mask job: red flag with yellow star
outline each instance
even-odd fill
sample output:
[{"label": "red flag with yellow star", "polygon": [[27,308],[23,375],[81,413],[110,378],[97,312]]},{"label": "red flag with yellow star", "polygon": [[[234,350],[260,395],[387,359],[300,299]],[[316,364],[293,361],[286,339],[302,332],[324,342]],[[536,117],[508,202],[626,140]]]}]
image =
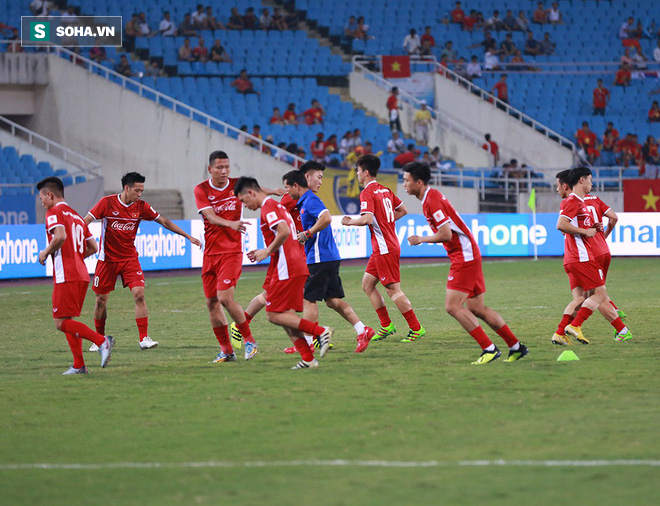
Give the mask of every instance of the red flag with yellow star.
[{"label": "red flag with yellow star", "polygon": [[411,76],[410,60],[410,56],[382,56],[382,70],[383,78],[387,79],[396,78],[407,78]]},{"label": "red flag with yellow star", "polygon": [[638,180],[623,180],[624,200],[624,211],[629,212],[660,212],[660,180],[656,179],[642,179]]}]

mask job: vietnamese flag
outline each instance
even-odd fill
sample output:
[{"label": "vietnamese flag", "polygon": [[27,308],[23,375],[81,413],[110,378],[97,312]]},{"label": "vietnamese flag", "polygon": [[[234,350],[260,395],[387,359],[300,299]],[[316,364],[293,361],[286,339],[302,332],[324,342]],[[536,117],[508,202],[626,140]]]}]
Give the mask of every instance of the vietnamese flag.
[{"label": "vietnamese flag", "polygon": [[634,180],[623,180],[624,200],[624,212],[660,212],[660,180],[656,179],[648,179]]},{"label": "vietnamese flag", "polygon": [[382,56],[382,70],[383,78],[387,79],[396,78],[407,78],[411,76],[410,60],[410,56]]}]

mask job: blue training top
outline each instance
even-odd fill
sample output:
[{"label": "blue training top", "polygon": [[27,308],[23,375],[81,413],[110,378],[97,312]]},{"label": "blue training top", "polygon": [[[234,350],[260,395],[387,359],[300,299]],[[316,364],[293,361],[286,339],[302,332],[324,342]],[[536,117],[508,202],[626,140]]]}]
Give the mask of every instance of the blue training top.
[{"label": "blue training top", "polygon": [[[312,264],[331,261],[336,261],[341,259],[333,235],[332,226],[330,225],[319,232],[313,237],[305,242],[305,249],[307,264]],[[300,211],[301,220],[304,230],[310,229],[317,221],[319,217],[324,213],[330,213],[319,197],[314,194],[311,190],[307,190],[298,200],[297,205]]]}]

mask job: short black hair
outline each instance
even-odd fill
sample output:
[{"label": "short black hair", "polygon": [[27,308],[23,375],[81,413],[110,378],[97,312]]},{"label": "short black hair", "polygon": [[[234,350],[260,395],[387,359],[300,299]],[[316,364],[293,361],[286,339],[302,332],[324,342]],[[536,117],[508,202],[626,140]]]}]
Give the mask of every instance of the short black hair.
[{"label": "short black hair", "polygon": [[146,178],[140,174],[136,172],[130,172],[125,174],[121,179],[121,184],[123,189],[127,184],[130,188],[136,183],[144,183],[146,180]]},{"label": "short black hair", "polygon": [[218,159],[229,159],[229,156],[223,151],[217,150],[212,152],[209,156],[209,165],[212,165],[215,160]]},{"label": "short black hair", "polygon": [[568,178],[570,173],[570,169],[569,169],[558,172],[555,177],[559,180],[560,184],[568,184]]},{"label": "short black hair", "polygon": [[492,134],[488,133],[486,134],[485,135],[485,140],[490,141],[491,137],[491,135]]},{"label": "short black hair", "polygon": [[326,167],[322,164],[318,162],[314,161],[308,161],[306,162],[300,166],[299,171],[304,174],[308,172],[315,171],[319,170],[324,171]]},{"label": "short black hair", "polygon": [[288,172],[284,175],[282,179],[285,184],[291,186],[295,184],[303,188],[308,188],[307,179],[306,181],[305,173],[301,172],[301,170],[293,170]]},{"label": "short black hair", "polygon": [[62,180],[59,177],[51,176],[40,181],[36,186],[37,190],[40,191],[44,188],[59,197],[63,197],[64,193],[64,185]]},{"label": "short black hair", "polygon": [[235,197],[247,190],[252,189],[256,191],[261,191],[261,188],[258,182],[255,178],[243,176],[237,179],[234,190]]},{"label": "short black hair", "polygon": [[403,171],[409,173],[414,181],[422,180],[422,181],[426,186],[429,182],[431,177],[431,171],[429,165],[425,163],[416,161],[408,163],[403,167]]},{"label": "short black hair", "polygon": [[368,172],[372,177],[376,177],[376,176],[381,165],[380,159],[376,156],[372,154],[367,154],[360,156],[357,160],[356,165],[364,171]]},{"label": "short black hair", "polygon": [[571,189],[579,182],[582,177],[586,177],[592,174],[591,170],[587,167],[581,166],[582,167],[577,167],[570,170],[568,177],[568,183]]}]

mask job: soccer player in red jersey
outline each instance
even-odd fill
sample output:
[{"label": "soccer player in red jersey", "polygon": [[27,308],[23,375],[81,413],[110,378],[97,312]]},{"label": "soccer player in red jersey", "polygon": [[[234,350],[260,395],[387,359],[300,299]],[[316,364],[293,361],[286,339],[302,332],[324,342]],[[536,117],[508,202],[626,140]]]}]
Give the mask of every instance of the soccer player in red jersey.
[{"label": "soccer player in red jersey", "polygon": [[84,219],[87,225],[96,220],[102,220],[102,228],[99,255],[94,277],[93,290],[96,294],[94,317],[96,329],[99,334],[104,334],[107,316],[107,304],[109,293],[115,289],[117,277],[121,275],[124,288],[129,286],[135,303],[135,319],[139,334],[139,345],[142,350],[154,348],[159,344],[148,336],[148,311],[145,299],[145,280],[135,245],[135,241],[140,221],[144,220],[155,221],[167,229],[186,238],[193,244],[201,247],[201,242],[188,234],[170,220],[160,215],[147,203],[140,198],[144,190],[145,177],[136,172],[130,172],[121,177],[122,193],[103,197],[88,213]]},{"label": "soccer player in red jersey", "polygon": [[[596,235],[591,239],[596,261],[602,271],[604,283],[606,282],[611,256],[606,240],[616,225],[618,218],[615,212],[598,197],[593,195],[586,195],[584,199],[587,208],[590,212],[597,230]],[[551,341],[555,345],[572,345],[570,338],[565,332],[565,328],[571,321],[588,295],[581,287],[570,285],[573,299],[564,310],[564,315]],[[625,313],[619,309],[609,297],[598,309],[608,321],[614,321],[618,315],[624,323],[626,317]],[[562,199],[568,198],[572,192],[568,182],[570,170],[560,171],[556,176],[556,190]],[[603,219],[605,215],[608,219],[608,226],[604,230]],[[615,339],[617,333],[615,328]]]},{"label": "soccer player in red jersey", "polygon": [[321,343],[320,356],[323,357],[327,352],[334,330],[329,327],[322,327],[295,314],[303,309],[303,294],[305,283],[309,274],[304,255],[297,240],[297,235],[293,219],[283,206],[268,196],[254,178],[240,177],[236,183],[234,193],[248,209],[254,210],[261,209],[261,228],[266,248],[249,252],[248,255],[252,262],[259,262],[270,256],[270,263],[266,278],[270,280],[266,288],[266,312],[269,321],[284,328],[303,359],[292,368],[299,369],[318,367],[318,363],[302,333],[318,335]]},{"label": "soccer player in red jersey", "polygon": [[482,328],[477,318],[483,320],[506,342],[510,349],[507,362],[517,361],[529,353],[527,347],[519,341],[499,314],[484,303],[485,284],[480,251],[472,233],[453,206],[441,192],[429,186],[431,172],[428,164],[413,162],[404,167],[404,186],[408,194],[412,195],[422,200],[423,212],[434,234],[429,236],[422,237],[415,235],[409,237],[409,243],[414,246],[423,243],[443,243],[451,262],[447,285],[445,305],[446,311],[457,320],[482,348],[482,354],[473,364],[480,365],[489,363],[500,358],[501,353]]},{"label": "soccer player in red jersey", "polygon": [[[583,166],[570,170],[567,180],[572,192],[561,204],[557,228],[565,234],[564,268],[568,275],[572,291],[579,287],[585,292],[592,292],[582,304],[576,316],[569,322],[570,315],[566,311],[559,326],[564,326],[566,332],[584,344],[590,344],[581,331],[581,326],[595,310],[608,301],[603,269],[596,259],[596,252],[593,238],[599,233],[592,214],[588,208],[585,198],[592,188],[592,175],[590,169]],[[631,339],[632,335],[615,311],[607,311],[607,305],[603,314],[616,330],[616,340],[621,341]]]},{"label": "soccer player in red jersey", "polygon": [[53,317],[56,328],[64,333],[74,358],[73,366],[62,374],[66,375],[89,374],[83,358],[82,339],[87,339],[98,346],[101,357],[101,367],[106,367],[111,357],[112,340],[110,336],[106,337],[92,330],[84,324],[73,319],[80,316],[90,279],[83,259],[97,252],[97,245],[85,222],[64,200],[64,187],[60,178],[49,177],[36,184],[43,207],[47,210],[45,214],[48,245],[39,255],[39,261],[43,266],[50,255],[53,259],[53,269],[54,287],[52,297]]},{"label": "soccer player in red jersey", "polygon": [[215,151],[210,154],[208,169],[210,178],[196,186],[194,191],[198,212],[203,216],[205,231],[205,242],[202,273],[203,286],[212,329],[222,349],[213,363],[236,361],[236,357],[229,335],[228,321],[222,308],[226,309],[234,321],[235,327],[245,341],[245,360],[249,360],[255,356],[258,350],[243,309],[234,297],[235,288],[242,271],[243,247],[243,235],[246,222],[242,221],[242,203],[234,193],[237,178],[230,178],[230,159],[224,151]]},{"label": "soccer player in red jersey", "polygon": [[401,289],[399,264],[400,260],[400,247],[395,228],[395,221],[408,213],[407,209],[398,197],[389,189],[379,184],[376,179],[381,160],[375,155],[362,155],[357,161],[357,179],[365,187],[360,195],[361,214],[359,218],[343,217],[342,224],[346,226],[369,226],[373,252],[368,262],[361,286],[369,298],[380,320],[381,326],[372,341],[381,340],[396,332],[396,328],[391,321],[383,298],[377,288],[378,281],[383,284],[388,295],[406,320],[410,329],[407,335],[401,342],[412,342],[425,335],[426,331],[420,324],[408,299]]}]

